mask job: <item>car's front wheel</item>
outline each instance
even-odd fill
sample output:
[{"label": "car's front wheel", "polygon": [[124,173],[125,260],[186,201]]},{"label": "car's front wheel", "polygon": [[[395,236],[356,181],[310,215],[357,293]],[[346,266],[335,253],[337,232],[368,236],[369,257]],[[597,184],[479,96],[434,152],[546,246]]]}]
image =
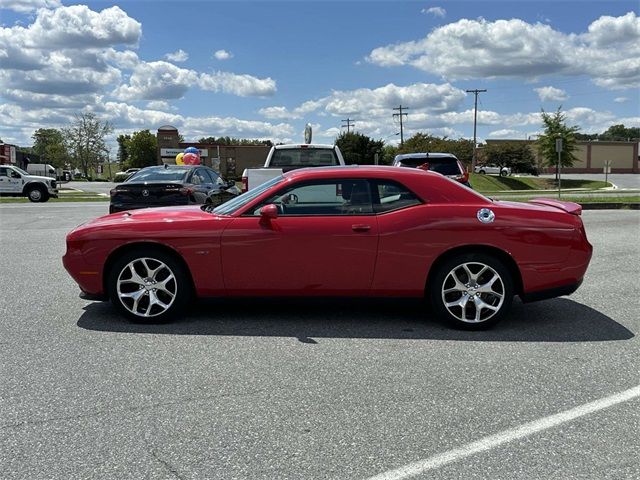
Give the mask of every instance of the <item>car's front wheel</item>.
[{"label": "car's front wheel", "polygon": [[498,259],[490,255],[469,253],[456,256],[448,260],[441,265],[430,282],[429,289],[430,297],[435,313],[458,328],[470,330],[480,330],[488,328],[494,325],[504,318],[510,308],[513,299],[514,291],[512,277],[507,267]]},{"label": "car's front wheel", "polygon": [[30,201],[35,203],[42,202],[46,202],[49,198],[48,194],[44,188],[38,186],[34,186],[27,191],[27,195]]},{"label": "car's front wheel", "polygon": [[137,249],[124,254],[116,261],[111,269],[108,279],[109,294],[112,302],[124,315],[135,322],[146,323],[163,323],[168,321],[184,310],[192,291],[191,282],[184,266],[174,256],[159,250]]}]

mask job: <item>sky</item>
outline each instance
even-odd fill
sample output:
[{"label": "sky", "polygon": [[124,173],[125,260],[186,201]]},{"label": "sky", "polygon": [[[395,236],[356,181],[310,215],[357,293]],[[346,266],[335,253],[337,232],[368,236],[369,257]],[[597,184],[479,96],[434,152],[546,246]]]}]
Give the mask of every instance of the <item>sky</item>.
[{"label": "sky", "polygon": [[7,143],[30,147],[35,129],[66,127],[79,112],[92,112],[115,127],[110,143],[120,134],[172,124],[191,142],[205,136],[270,139],[276,142],[302,142],[305,123],[312,123],[315,143],[332,143],[349,118],[357,132],[396,145],[400,126],[393,110],[402,104],[408,114],[404,120],[404,139],[417,132],[452,138],[473,138],[474,95],[465,90],[487,89],[478,96],[477,141],[495,138],[525,139],[542,132],[540,112],[562,108],[570,125],[578,125],[584,133],[600,133],[613,124],[640,127],[640,3],[636,1],[433,1],[188,1],[100,1],[78,3],[62,0],[0,0],[0,138]]}]

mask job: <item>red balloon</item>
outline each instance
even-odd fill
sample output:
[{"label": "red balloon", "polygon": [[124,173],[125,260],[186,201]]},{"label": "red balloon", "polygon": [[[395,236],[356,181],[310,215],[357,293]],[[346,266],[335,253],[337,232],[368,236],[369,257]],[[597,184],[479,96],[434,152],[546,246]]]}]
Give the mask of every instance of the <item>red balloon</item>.
[{"label": "red balloon", "polygon": [[185,153],[183,156],[183,161],[185,165],[200,165],[200,159],[199,155],[192,153]]}]

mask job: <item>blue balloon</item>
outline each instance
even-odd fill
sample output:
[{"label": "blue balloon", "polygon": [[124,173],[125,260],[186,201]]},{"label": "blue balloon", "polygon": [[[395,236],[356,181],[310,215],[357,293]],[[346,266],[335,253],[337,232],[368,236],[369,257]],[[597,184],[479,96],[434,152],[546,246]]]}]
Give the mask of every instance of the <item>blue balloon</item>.
[{"label": "blue balloon", "polygon": [[195,147],[187,147],[184,152],[185,153],[190,153],[199,154],[199,150]]}]

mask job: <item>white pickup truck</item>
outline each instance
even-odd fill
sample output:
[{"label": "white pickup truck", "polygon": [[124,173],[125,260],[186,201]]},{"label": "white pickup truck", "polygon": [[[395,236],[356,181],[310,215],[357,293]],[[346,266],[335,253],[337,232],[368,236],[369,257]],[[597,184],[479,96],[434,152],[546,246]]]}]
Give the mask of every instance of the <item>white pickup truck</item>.
[{"label": "white pickup truck", "polygon": [[22,169],[9,165],[0,165],[0,195],[15,196],[27,196],[31,202],[45,202],[51,197],[58,197],[58,192],[57,185],[55,179],[51,177],[31,175]]},{"label": "white pickup truck", "polygon": [[243,192],[250,190],[267,181],[293,169],[311,167],[334,166],[344,166],[345,164],[342,154],[337,146],[324,144],[288,144],[273,146],[268,155],[263,168],[245,169],[242,176]]}]

